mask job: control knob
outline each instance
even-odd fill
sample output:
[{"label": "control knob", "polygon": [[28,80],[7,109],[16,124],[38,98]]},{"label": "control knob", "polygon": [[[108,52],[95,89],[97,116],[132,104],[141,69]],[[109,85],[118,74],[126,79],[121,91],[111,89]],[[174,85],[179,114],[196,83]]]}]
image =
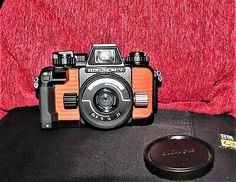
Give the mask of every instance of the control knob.
[{"label": "control knob", "polygon": [[66,109],[76,109],[78,105],[78,97],[76,93],[64,93],[63,100],[65,110]]},{"label": "control knob", "polygon": [[135,107],[147,107],[148,105],[148,96],[147,92],[135,92],[134,95],[134,103]]}]

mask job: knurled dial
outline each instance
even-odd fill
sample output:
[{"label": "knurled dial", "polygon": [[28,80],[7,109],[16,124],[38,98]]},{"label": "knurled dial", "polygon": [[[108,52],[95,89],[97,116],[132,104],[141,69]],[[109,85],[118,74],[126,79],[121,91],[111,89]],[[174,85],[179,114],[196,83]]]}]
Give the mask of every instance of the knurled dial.
[{"label": "knurled dial", "polygon": [[135,107],[147,107],[148,105],[148,93],[146,92],[135,92],[134,95],[134,103]]},{"label": "knurled dial", "polygon": [[127,62],[130,63],[131,63],[137,66],[146,65],[150,64],[149,63],[149,61],[148,57],[145,52],[139,51],[135,52],[131,52],[129,53],[129,57],[127,58]]},{"label": "knurled dial", "polygon": [[78,98],[76,93],[64,93],[63,100],[65,110],[66,109],[76,109],[78,105]]}]

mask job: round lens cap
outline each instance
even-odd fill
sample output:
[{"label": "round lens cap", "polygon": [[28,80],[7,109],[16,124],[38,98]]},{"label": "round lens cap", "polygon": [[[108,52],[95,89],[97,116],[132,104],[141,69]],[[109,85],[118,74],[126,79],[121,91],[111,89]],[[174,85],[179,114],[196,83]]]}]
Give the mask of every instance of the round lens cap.
[{"label": "round lens cap", "polygon": [[145,149],[144,154],[144,158],[145,164],[149,171],[154,174],[162,178],[174,180],[188,180],[200,177],[204,175],[210,171],[213,166],[214,160],[214,150],[209,144],[202,140],[195,137],[183,135],[173,135],[171,136],[167,136],[156,140],[150,143]]}]

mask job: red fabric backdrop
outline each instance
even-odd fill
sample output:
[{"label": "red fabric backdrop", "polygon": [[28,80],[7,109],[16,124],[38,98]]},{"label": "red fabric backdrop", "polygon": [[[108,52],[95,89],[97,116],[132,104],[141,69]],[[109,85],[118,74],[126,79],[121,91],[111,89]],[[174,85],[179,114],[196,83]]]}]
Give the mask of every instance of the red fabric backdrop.
[{"label": "red fabric backdrop", "polygon": [[175,0],[171,1],[161,0],[85,0],[19,0],[6,0],[1,10],[1,31],[0,108],[0,118],[8,111],[15,107],[37,105],[33,87],[33,78],[38,75],[43,67],[51,65],[51,52],[62,50],[73,50],[79,52],[87,52],[93,43],[116,43],[120,48],[123,55],[127,55],[129,51],[144,50],[149,54],[152,66],[163,73],[164,81],[159,93],[159,108],[186,110],[203,113],[214,114],[229,113],[236,116],[235,103],[235,63],[234,46],[236,39],[234,28],[235,10],[235,4],[233,0],[197,0],[193,1]]}]

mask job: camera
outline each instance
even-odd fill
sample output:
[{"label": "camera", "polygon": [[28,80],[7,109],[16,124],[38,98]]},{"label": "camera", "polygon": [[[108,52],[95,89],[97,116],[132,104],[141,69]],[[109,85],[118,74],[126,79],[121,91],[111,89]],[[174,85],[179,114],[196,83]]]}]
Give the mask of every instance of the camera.
[{"label": "camera", "polygon": [[115,44],[94,44],[91,49],[89,54],[83,53],[75,53],[72,51],[65,51],[55,52],[52,54],[53,66],[43,68],[38,76],[34,81],[34,87],[36,91],[36,95],[39,101],[41,128],[46,129],[67,126],[76,126],[81,127],[89,125],[101,129],[111,129],[119,127],[125,124],[133,124],[144,121],[152,120],[154,114],[157,110],[157,96],[158,88],[163,80],[160,72],[153,69],[149,65],[149,59],[145,52],[130,52],[128,57],[122,57],[118,48]]}]

